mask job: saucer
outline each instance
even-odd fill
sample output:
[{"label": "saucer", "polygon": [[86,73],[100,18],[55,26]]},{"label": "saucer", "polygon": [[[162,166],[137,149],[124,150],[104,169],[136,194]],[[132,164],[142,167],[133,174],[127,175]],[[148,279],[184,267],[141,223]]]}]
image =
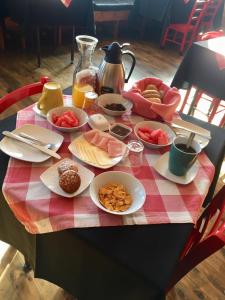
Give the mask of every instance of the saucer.
[{"label": "saucer", "polygon": [[37,102],[36,102],[33,107],[33,111],[38,115],[44,118],[47,118],[47,114],[45,114],[40,110],[39,109],[37,106]]},{"label": "saucer", "polygon": [[193,181],[197,173],[198,169],[198,164],[195,162],[194,164],[188,171],[185,176],[177,176],[171,173],[168,168],[169,158],[169,152],[167,152],[161,156],[157,161],[153,167],[155,168],[155,169],[159,174],[167,179],[176,183],[186,185]]}]

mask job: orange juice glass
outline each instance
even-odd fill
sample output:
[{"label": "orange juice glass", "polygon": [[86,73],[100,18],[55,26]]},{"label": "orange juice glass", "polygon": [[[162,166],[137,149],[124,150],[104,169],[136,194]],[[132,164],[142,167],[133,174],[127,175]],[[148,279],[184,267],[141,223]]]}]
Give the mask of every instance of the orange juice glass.
[{"label": "orange juice glass", "polygon": [[82,108],[84,103],[85,95],[85,93],[90,91],[94,91],[93,87],[91,85],[87,84],[75,84],[73,88],[72,97],[74,106],[79,107],[77,108]]}]

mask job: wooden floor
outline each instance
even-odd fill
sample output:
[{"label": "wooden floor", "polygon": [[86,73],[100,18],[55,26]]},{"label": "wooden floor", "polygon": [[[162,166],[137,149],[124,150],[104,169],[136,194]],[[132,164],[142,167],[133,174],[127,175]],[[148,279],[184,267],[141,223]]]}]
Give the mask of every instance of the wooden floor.
[{"label": "wooden floor", "polygon": [[[29,54],[20,50],[0,53],[0,97],[6,93],[28,83],[37,81],[41,75],[49,76],[53,80],[59,81],[64,89],[71,85],[74,65],[70,65],[70,60],[69,47],[64,46],[56,50],[52,49],[47,49],[43,55],[41,68],[37,68],[36,58],[34,54]],[[43,280],[33,278],[31,272],[27,275],[22,271],[23,259],[20,254],[10,247],[7,251],[5,245],[0,242],[0,250],[2,250],[0,265],[0,299],[9,300],[46,300],[64,300],[75,299],[59,288]],[[191,272],[177,284],[173,292],[169,293],[168,300],[179,300],[186,299],[195,300],[199,299],[220,300],[225,299],[225,249],[222,249],[201,264]],[[178,52],[173,49],[160,50],[157,44],[146,41],[139,42],[130,40],[131,45],[130,49],[135,53],[137,61],[136,67],[129,84],[130,86],[134,81],[147,76],[154,76],[159,77],[169,85],[181,60]],[[0,118],[4,118],[19,109],[37,99],[37,96],[32,99],[29,99],[4,113]],[[110,43],[106,40],[97,47],[94,59],[97,65],[99,63],[103,54],[99,49],[101,46]],[[225,180],[223,173],[220,180],[220,185],[224,184]],[[77,55],[75,61],[77,62]]]}]

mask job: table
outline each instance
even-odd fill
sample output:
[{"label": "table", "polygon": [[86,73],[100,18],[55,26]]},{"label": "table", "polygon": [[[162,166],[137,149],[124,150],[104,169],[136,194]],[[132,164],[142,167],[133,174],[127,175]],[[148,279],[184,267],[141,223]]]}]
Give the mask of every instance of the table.
[{"label": "table", "polygon": [[[179,89],[189,89],[193,85],[211,95],[216,97],[220,99],[225,99],[225,66],[220,68],[218,62],[218,58],[225,58],[225,37],[219,37],[217,38],[199,42],[195,42],[187,52],[182,61],[172,81],[171,86],[175,86]],[[190,109],[192,110],[192,106]],[[195,101],[191,102],[194,103]]]},{"label": "table", "polygon": [[[6,203],[1,192],[0,197],[0,238],[20,250],[31,264],[35,272],[35,277],[43,278],[59,285],[81,300],[88,300],[92,298],[100,300],[105,299],[107,293],[107,299],[129,299],[133,300],[140,299],[164,299],[167,285],[180,253],[193,227],[193,224],[164,224],[132,226],[112,227],[72,229],[51,233],[30,235],[16,219]],[[0,130],[12,130],[15,126],[16,115],[0,122]],[[2,183],[7,166],[8,158],[4,153],[0,152],[0,182]]]}]

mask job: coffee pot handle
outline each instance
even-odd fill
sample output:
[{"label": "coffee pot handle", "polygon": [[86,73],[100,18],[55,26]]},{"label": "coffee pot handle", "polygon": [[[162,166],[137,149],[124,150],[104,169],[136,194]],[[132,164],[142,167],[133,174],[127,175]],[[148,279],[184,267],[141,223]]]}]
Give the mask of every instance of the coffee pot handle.
[{"label": "coffee pot handle", "polygon": [[124,50],[126,51],[122,51],[122,55],[129,55],[132,59],[132,64],[128,75],[126,79],[125,77],[125,83],[127,83],[132,73],[136,63],[136,60],[134,55],[133,52],[132,52],[128,50]]}]

